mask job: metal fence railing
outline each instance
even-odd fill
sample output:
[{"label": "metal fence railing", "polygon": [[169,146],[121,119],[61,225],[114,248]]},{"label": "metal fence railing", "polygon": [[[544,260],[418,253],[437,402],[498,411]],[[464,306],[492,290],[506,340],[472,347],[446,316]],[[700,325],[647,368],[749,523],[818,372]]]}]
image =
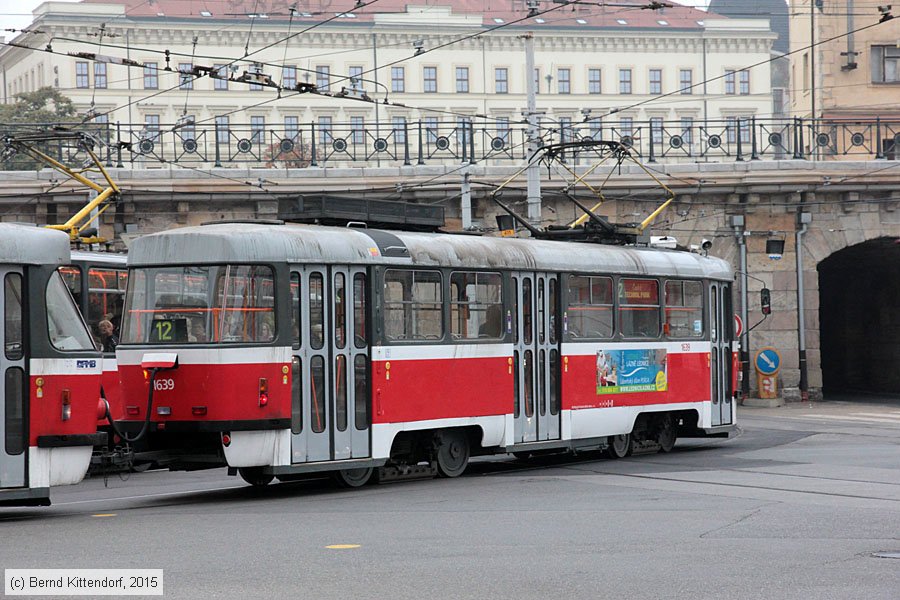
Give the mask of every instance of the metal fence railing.
[{"label": "metal fence railing", "polygon": [[[167,125],[115,123],[64,126],[89,133],[107,166],[144,168],[171,163],[198,168],[221,167],[288,167],[396,165],[458,163],[520,163],[526,158],[527,130],[526,124],[477,119],[446,122],[427,120],[411,122],[350,123],[228,124],[183,122]],[[730,118],[717,120],[629,121],[624,119],[592,120],[576,123],[543,119],[539,129],[542,144],[588,139],[617,141],[646,162],[714,162],[792,159],[900,159],[900,122],[876,120],[856,121],[835,120]],[[83,159],[83,150],[63,141],[42,143],[42,150],[68,165]],[[32,159],[1,148],[0,170],[35,169]],[[0,124],[0,137],[48,130],[60,124]],[[593,162],[589,152],[562,157],[576,164]]]}]

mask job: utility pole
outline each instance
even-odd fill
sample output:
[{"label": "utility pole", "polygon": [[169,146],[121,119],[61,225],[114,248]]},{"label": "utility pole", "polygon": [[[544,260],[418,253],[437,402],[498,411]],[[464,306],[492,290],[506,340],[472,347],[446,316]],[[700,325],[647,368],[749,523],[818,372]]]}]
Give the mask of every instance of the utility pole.
[{"label": "utility pole", "polygon": [[534,55],[534,43],[533,34],[529,32],[522,36],[525,41],[526,63],[526,79],[527,101],[526,105],[527,131],[527,157],[528,163],[527,174],[527,216],[529,221],[534,224],[541,224],[541,194],[539,165],[534,159],[539,147],[540,139],[537,124],[536,101],[536,89]]}]

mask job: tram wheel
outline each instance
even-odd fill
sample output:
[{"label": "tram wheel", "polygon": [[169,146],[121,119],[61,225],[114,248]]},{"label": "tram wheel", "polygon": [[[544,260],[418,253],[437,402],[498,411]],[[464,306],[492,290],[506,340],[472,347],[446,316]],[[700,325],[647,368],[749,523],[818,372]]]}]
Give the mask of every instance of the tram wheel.
[{"label": "tram wheel", "polygon": [[332,472],[332,477],[341,487],[352,488],[362,487],[368,483],[372,477],[374,470],[371,466],[370,468],[344,469]]},{"label": "tram wheel", "polygon": [[524,461],[528,460],[533,457],[531,452],[523,451],[525,452],[513,452],[512,454],[516,459]]},{"label": "tram wheel", "polygon": [[628,434],[623,434],[608,437],[608,446],[606,450],[607,457],[618,459],[627,457],[631,455],[633,451],[633,440],[630,433]]},{"label": "tram wheel", "polygon": [[254,487],[265,487],[274,479],[274,475],[264,473],[261,467],[244,467],[239,469],[238,471],[243,480]]},{"label": "tram wheel", "polygon": [[663,420],[662,424],[658,433],[657,442],[659,445],[659,451],[663,453],[671,452],[674,447],[677,438],[676,430],[671,417],[667,415]]},{"label": "tram wheel", "polygon": [[439,435],[440,443],[437,450],[437,468],[440,476],[450,478],[459,476],[465,471],[470,457],[470,452],[468,439],[464,432],[456,430],[445,430]]}]

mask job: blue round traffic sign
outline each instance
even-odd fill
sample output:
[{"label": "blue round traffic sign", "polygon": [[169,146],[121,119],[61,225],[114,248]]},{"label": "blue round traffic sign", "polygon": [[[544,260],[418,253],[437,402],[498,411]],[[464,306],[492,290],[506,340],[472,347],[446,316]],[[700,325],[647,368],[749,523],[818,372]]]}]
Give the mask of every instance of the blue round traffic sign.
[{"label": "blue round traffic sign", "polygon": [[755,362],[755,367],[758,372],[764,375],[774,375],[780,368],[781,357],[777,350],[772,347],[763,347],[756,353]]}]

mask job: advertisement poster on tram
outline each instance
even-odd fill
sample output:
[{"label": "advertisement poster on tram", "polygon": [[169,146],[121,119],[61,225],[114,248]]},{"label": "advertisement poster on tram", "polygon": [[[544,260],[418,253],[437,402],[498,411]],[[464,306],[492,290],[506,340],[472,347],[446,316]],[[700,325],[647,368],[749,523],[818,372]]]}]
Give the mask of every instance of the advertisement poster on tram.
[{"label": "advertisement poster on tram", "polygon": [[621,393],[644,392],[662,392],[667,390],[667,362],[665,349],[647,349],[645,350],[598,350],[596,357],[596,387],[598,395]]}]

